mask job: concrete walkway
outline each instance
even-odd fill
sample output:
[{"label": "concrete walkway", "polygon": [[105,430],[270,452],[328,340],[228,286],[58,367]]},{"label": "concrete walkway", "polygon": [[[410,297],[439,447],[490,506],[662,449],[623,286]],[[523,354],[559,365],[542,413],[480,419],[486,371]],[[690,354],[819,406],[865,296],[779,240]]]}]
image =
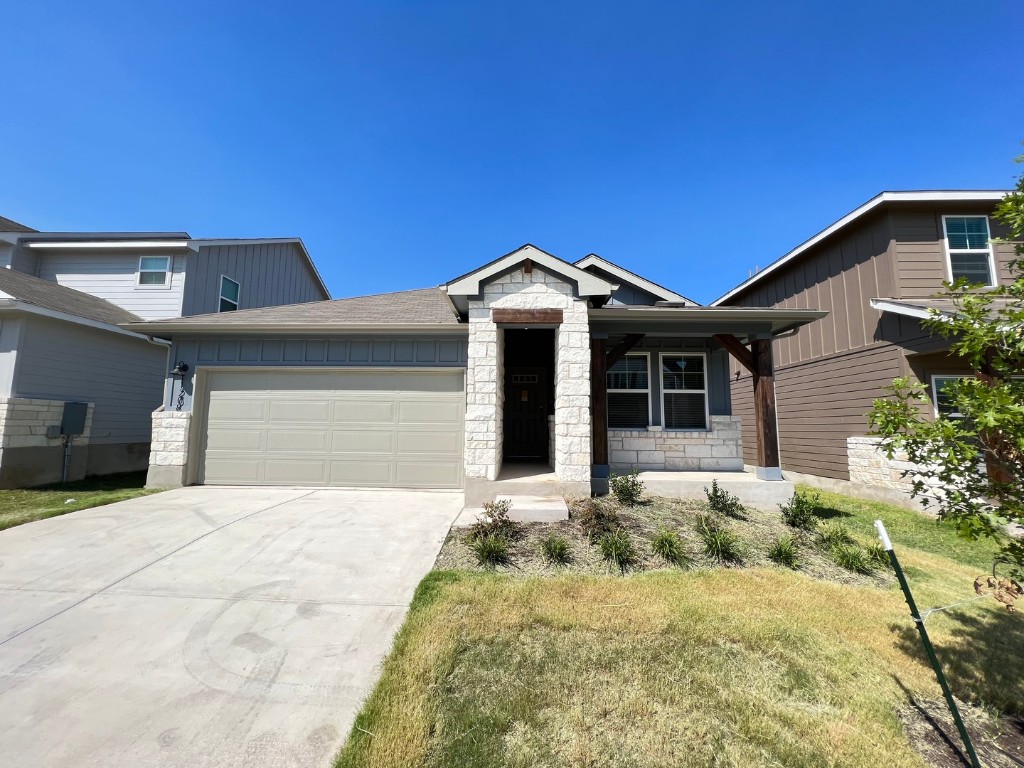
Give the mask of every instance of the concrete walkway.
[{"label": "concrete walkway", "polygon": [[462,493],[248,488],[186,488],[32,523],[0,532],[0,763],[21,768],[86,766],[271,768],[328,766],[376,676],[419,580],[429,570],[450,525],[462,507]]}]

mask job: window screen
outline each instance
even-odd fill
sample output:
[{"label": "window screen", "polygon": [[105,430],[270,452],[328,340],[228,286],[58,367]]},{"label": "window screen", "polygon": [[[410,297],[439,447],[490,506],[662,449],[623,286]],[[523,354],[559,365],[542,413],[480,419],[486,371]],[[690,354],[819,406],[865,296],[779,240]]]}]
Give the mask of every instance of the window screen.
[{"label": "window screen", "polygon": [[609,428],[632,429],[643,429],[650,425],[648,355],[628,355],[615,363],[607,372],[608,406],[608,424]]},{"label": "window screen", "polygon": [[703,355],[661,355],[661,366],[664,416],[664,428],[669,429],[707,429],[707,412],[705,359]]}]

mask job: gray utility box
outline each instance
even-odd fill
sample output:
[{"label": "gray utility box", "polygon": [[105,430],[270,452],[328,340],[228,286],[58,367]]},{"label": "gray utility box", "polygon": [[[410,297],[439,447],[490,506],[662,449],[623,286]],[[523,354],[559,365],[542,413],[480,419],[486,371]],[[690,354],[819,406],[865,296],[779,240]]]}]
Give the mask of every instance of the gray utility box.
[{"label": "gray utility box", "polygon": [[85,426],[89,404],[84,402],[65,402],[60,429],[60,435],[80,435],[84,434]]}]

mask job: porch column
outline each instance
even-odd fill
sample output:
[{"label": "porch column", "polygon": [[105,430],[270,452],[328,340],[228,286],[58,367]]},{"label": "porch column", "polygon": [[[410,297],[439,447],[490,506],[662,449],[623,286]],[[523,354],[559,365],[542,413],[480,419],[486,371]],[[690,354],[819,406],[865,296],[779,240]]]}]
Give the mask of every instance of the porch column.
[{"label": "porch column", "polygon": [[592,473],[591,482],[593,494],[601,495],[608,493],[609,467],[607,416],[607,334],[592,334],[590,342],[591,352]]},{"label": "porch column", "polygon": [[757,461],[756,474],[759,479],[768,480],[783,480],[779,452],[777,414],[774,386],[774,372],[772,352],[772,341],[770,335],[755,337],[751,342],[751,353],[753,360],[754,401],[757,442]]}]

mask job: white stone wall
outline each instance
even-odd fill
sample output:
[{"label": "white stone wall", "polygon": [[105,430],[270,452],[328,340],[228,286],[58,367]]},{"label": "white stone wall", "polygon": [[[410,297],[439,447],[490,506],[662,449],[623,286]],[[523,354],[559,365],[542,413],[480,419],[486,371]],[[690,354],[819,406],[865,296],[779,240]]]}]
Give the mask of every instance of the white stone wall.
[{"label": "white stone wall", "polygon": [[157,410],[152,415],[152,439],[150,457],[150,466],[183,466],[187,464],[190,425],[192,413],[188,411],[173,411]]},{"label": "white stone wall", "polygon": [[743,469],[740,416],[711,416],[711,429],[707,431],[665,431],[657,427],[638,430],[609,429],[609,455],[611,467],[620,471],[635,467],[644,470],[737,471]]},{"label": "white stone wall", "polygon": [[590,430],[590,394],[589,327],[586,301],[574,298],[571,286],[558,277],[534,267],[530,275],[519,269],[484,286],[483,298],[469,301],[469,330],[465,459],[466,477],[495,480],[501,466],[503,403],[503,332],[490,320],[490,309],[563,309],[563,323],[556,329],[555,352],[555,415],[554,466],[556,474],[561,480],[589,482],[591,469]]},{"label": "white stone wall", "polygon": [[[60,446],[62,442],[61,437],[47,438],[47,427],[60,427],[65,401],[60,400],[17,398],[0,399],[0,448],[27,448]],[[88,444],[93,416],[93,405],[89,403],[83,435],[74,437],[75,445]]]},{"label": "white stone wall", "polygon": [[893,459],[889,459],[881,447],[882,437],[848,437],[847,442],[848,463],[851,482],[911,493],[913,482],[913,476],[903,476],[904,471],[915,471],[918,465],[908,460],[906,453],[898,450]]}]

